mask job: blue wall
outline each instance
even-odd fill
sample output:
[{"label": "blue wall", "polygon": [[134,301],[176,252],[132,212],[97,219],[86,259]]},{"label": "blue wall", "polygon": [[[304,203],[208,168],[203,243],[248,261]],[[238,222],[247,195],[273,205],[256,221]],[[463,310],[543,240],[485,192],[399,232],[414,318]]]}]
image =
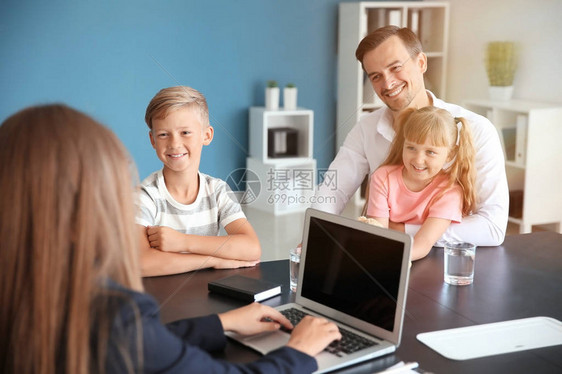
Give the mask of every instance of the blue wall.
[{"label": "blue wall", "polygon": [[264,105],[265,80],[276,79],[282,85],[293,81],[299,88],[298,105],[315,111],[314,155],[320,167],[327,167],[334,156],[336,99],[337,0],[299,0],[131,1],[55,1],[3,0],[0,4],[0,121],[25,106],[42,103],[63,102],[88,113],[114,130],[133,155],[141,178],[162,167],[149,143],[148,129],[144,123],[144,112],[149,101],[160,88],[182,84],[194,87],[207,97],[215,137],[212,144],[204,150],[200,170],[224,179],[234,169],[244,167],[248,149],[248,110],[249,106]]}]

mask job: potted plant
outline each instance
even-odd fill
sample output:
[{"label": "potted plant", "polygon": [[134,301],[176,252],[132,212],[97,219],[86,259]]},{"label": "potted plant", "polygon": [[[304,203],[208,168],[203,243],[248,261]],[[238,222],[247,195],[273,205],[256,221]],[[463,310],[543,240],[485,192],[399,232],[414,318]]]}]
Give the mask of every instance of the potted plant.
[{"label": "potted plant", "polygon": [[494,100],[510,100],[513,93],[513,82],[517,65],[517,56],[515,43],[511,42],[500,42],[496,41],[487,43],[485,61],[486,69],[489,81],[490,98]]},{"label": "potted plant", "polygon": [[285,87],[283,92],[284,104],[284,108],[287,110],[296,110],[297,106],[297,88],[295,84],[293,83],[288,83]]},{"label": "potted plant", "polygon": [[267,110],[277,110],[279,107],[279,89],[277,81],[273,80],[269,80],[266,84],[265,101],[265,105]]}]

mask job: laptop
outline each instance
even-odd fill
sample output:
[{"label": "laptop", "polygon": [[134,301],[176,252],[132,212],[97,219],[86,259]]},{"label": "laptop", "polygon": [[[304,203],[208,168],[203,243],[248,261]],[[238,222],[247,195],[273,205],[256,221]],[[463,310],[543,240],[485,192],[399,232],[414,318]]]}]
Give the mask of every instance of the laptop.
[{"label": "laptop", "polygon": [[[354,341],[360,341],[341,349],[343,342],[336,342],[315,357],[319,367],[318,374],[358,363],[393,352],[398,347],[401,337],[409,275],[410,252],[413,238],[407,234],[370,225],[359,221],[309,208],[305,215],[301,256],[295,302],[275,307],[291,320],[293,315],[304,313],[329,319],[337,324],[340,331]],[[251,336],[245,336],[233,333],[226,333],[229,337],[261,353],[265,354],[286,344],[290,337],[288,332],[278,330]]]}]

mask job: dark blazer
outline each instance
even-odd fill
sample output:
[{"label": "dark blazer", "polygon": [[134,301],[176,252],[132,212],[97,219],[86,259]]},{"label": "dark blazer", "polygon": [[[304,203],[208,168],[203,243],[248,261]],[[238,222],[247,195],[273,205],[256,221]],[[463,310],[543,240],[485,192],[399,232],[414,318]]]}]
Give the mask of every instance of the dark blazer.
[{"label": "dark blazer", "polygon": [[124,288],[112,282],[109,286],[118,301],[109,304],[117,305],[114,321],[110,334],[106,369],[108,373],[126,373],[130,367],[134,372],[157,373],[310,373],[317,370],[316,360],[310,356],[288,347],[283,347],[270,353],[251,363],[237,364],[213,358],[209,352],[225,349],[226,341],[222,325],[217,315],[181,320],[165,325],[160,322],[158,304],[151,296]]}]

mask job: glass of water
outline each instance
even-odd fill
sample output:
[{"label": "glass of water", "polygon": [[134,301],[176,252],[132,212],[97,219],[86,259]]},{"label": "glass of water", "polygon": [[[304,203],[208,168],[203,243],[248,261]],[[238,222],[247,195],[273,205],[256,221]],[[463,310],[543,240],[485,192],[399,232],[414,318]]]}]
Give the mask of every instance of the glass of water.
[{"label": "glass of water", "polygon": [[290,264],[290,289],[292,292],[296,292],[298,281],[299,267],[300,263],[301,249],[300,245],[290,249],[290,258],[289,256]]},{"label": "glass of water", "polygon": [[466,242],[447,242],[444,247],[444,281],[449,284],[454,285],[468,285],[473,284],[475,255],[476,246],[474,244]]}]

